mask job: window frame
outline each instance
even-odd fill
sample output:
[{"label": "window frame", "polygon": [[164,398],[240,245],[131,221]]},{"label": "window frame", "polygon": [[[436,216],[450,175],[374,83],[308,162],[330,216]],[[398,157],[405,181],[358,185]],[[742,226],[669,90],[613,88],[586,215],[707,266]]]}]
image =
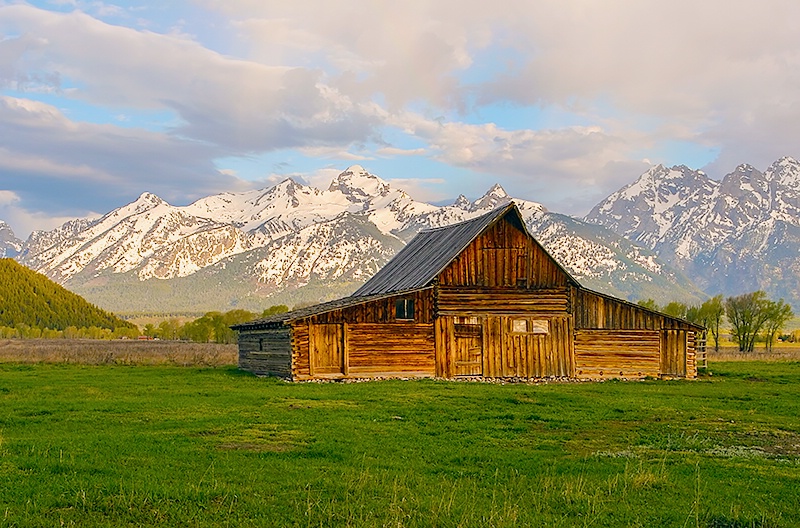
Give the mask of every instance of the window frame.
[{"label": "window frame", "polygon": [[402,321],[415,321],[415,306],[414,297],[400,297],[395,299],[395,320]]}]

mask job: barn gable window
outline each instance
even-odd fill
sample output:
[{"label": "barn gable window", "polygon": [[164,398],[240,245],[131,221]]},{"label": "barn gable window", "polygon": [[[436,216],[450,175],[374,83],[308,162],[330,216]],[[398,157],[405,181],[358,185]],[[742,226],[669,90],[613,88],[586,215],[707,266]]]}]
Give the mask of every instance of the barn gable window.
[{"label": "barn gable window", "polygon": [[414,298],[397,298],[396,301],[396,320],[414,320]]}]

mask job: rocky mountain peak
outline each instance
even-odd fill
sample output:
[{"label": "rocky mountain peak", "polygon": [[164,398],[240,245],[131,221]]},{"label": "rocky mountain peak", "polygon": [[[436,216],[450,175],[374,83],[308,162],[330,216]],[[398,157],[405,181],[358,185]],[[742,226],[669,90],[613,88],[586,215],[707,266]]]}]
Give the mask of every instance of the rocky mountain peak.
[{"label": "rocky mountain peak", "polygon": [[22,250],[23,242],[16,237],[10,226],[0,219],[0,258],[12,257],[16,255]]},{"label": "rocky mountain peak", "polygon": [[467,211],[469,210],[472,204],[463,194],[460,194],[453,204],[453,207]]},{"label": "rocky mountain peak", "polygon": [[508,203],[511,199],[507,192],[497,182],[481,197],[474,202],[474,210],[489,209],[493,209],[505,203]]},{"label": "rocky mountain peak", "polygon": [[377,197],[386,196],[391,190],[389,184],[378,177],[367,172],[364,168],[359,165],[353,165],[335,177],[328,188],[329,191],[340,191],[349,201],[357,203],[365,202]]}]

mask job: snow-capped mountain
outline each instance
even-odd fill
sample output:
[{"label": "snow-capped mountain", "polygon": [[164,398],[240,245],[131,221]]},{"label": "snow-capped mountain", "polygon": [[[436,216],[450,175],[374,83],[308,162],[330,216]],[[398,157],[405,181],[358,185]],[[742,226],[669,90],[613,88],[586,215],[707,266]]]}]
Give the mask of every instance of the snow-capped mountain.
[{"label": "snow-capped mountain", "polygon": [[668,168],[659,165],[646,172],[633,183],[614,193],[595,207],[584,220],[606,226],[629,239],[655,251],[662,260],[682,271],[707,292],[728,295],[763,289],[773,297],[785,298],[797,308],[800,304],[800,162],[784,156],[762,172],[749,165],[741,165],[720,181],[712,180],[703,173],[680,166]]},{"label": "snow-capped mountain", "polygon": [[[116,311],[153,310],[226,309],[234,305],[254,309],[280,301],[287,304],[325,300],[350,293],[371,276],[422,228],[437,227],[473,218],[512,200],[498,184],[473,202],[461,196],[450,206],[437,206],[417,201],[359,166],[352,166],[334,178],[327,190],[321,190],[288,179],[272,187],[255,191],[208,196],[187,206],[174,206],[147,192],[133,202],[94,220],[74,220],[53,231],[32,233],[17,259],[81,294],[96,304]],[[536,202],[515,200],[533,233],[574,276],[588,286],[633,299],[647,297],[690,298],[699,291],[682,276],[657,261],[654,252],[642,249],[608,230],[550,212]]]},{"label": "snow-capped mountain", "polygon": [[13,257],[17,255],[21,250],[23,245],[23,241],[19,240],[15,235],[10,226],[0,219],[0,258]]}]

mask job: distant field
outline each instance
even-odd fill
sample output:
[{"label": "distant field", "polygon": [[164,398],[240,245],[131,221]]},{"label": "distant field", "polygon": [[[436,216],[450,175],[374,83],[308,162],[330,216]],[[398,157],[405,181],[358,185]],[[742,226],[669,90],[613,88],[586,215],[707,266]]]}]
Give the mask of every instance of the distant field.
[{"label": "distant field", "polygon": [[574,526],[785,527],[800,525],[800,362],[738,362],[714,363],[713,377],[697,381],[666,381],[500,385],[429,380],[358,383],[289,383],[242,374],[234,368],[64,364],[0,363],[0,527],[55,526],[334,526],[451,527]]},{"label": "distant field", "polygon": [[64,339],[0,339],[0,363],[58,363],[100,365],[165,365],[188,366],[211,366],[236,365],[238,356],[237,345],[167,341]]}]

